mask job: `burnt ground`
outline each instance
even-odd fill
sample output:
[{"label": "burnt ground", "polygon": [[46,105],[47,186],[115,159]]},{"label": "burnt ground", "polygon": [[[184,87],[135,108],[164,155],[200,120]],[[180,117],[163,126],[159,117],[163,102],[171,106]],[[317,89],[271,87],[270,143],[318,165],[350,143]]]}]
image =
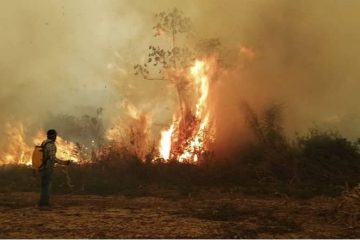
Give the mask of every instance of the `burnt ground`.
[{"label": "burnt ground", "polygon": [[336,216],[335,208],[339,202],[338,198],[317,197],[310,199],[294,199],[286,197],[262,197],[248,196],[226,193],[213,192],[180,197],[168,195],[164,196],[128,196],[61,195],[53,195],[53,208],[49,211],[39,210],[36,206],[38,193],[0,193],[0,238],[360,238],[360,227],[351,227],[344,221],[339,221]]}]

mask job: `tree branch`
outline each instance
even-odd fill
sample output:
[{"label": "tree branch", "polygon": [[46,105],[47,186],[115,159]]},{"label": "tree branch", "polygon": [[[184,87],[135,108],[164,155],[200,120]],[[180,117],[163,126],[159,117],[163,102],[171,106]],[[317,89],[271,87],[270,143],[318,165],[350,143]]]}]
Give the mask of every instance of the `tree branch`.
[{"label": "tree branch", "polygon": [[156,81],[167,81],[170,79],[162,78],[147,78],[146,76],[145,80]]}]

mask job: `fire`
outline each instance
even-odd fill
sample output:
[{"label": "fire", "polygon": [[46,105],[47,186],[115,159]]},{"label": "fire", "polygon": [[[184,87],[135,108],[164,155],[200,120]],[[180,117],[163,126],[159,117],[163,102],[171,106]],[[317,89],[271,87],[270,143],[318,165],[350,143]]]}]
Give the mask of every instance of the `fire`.
[{"label": "fire", "polygon": [[240,54],[241,54],[248,58],[249,60],[253,60],[254,59],[256,55],[253,49],[249,47],[241,46],[240,49]]},{"label": "fire", "polygon": [[72,142],[68,141],[65,140],[60,137],[58,137],[56,141],[57,151],[57,156],[59,159],[66,160],[70,160],[74,162],[79,163],[80,159],[79,153],[80,149],[79,149],[78,145]]},{"label": "fire", "polygon": [[[193,66],[188,69],[181,69],[169,71],[171,82],[178,85],[176,85],[179,96],[179,110],[174,114],[172,123],[165,129],[161,133],[161,138],[159,144],[158,157],[166,161],[173,160],[181,162],[197,162],[204,159],[204,155],[209,149],[208,143],[213,141],[213,121],[211,112],[209,109],[210,81],[214,70],[213,63],[211,60],[198,60],[194,62]],[[117,146],[124,147],[140,159],[145,160],[151,146],[150,135],[151,116],[145,112],[126,101],[123,101],[122,106],[126,114],[116,122],[115,127],[107,131],[107,137],[110,142],[116,142]],[[6,124],[6,130],[7,140],[1,149],[0,154],[0,164],[21,164],[30,165],[32,152],[35,145],[39,145],[46,139],[46,135],[44,131],[38,131],[32,139],[26,138],[25,129],[22,123]],[[58,136],[56,144],[57,146],[57,158],[64,160],[70,160],[80,163],[84,162],[83,155],[79,154],[81,150],[79,145],[75,143],[67,141]]]},{"label": "fire", "polygon": [[210,64],[209,62],[197,60],[184,77],[190,81],[189,86],[192,86],[192,90],[195,100],[192,106],[187,106],[175,115],[170,128],[161,132],[161,137],[159,149],[160,157],[166,160],[173,159],[182,162],[197,162],[201,157],[203,153],[207,151],[206,142],[212,140],[210,128],[211,128],[210,110],[208,110],[209,92],[209,76]]},{"label": "fire", "polygon": [[24,128],[22,123],[15,123],[14,126],[9,123],[5,124],[5,134],[7,137],[4,148],[6,150],[0,154],[2,164],[24,164],[28,165],[32,163],[29,161],[31,158],[32,149],[25,143],[25,139]]},{"label": "fire", "polygon": [[142,109],[135,106],[125,99],[120,106],[123,110],[124,114],[119,117],[112,123],[114,125],[109,129],[108,129],[105,136],[108,142],[108,147],[115,149],[120,149],[124,150],[142,160],[145,160],[147,155],[151,148],[150,139],[151,129],[150,129],[152,120],[151,115]]},{"label": "fire", "polygon": [[[27,144],[25,134],[24,125],[20,122],[12,124],[8,123],[5,125],[5,129],[7,138],[5,145],[0,153],[0,165],[14,164],[19,165],[31,165],[32,160],[31,159],[34,145],[41,145],[42,141],[46,139],[46,135],[44,131],[38,131],[36,135],[32,139],[32,145]],[[57,158],[64,160],[71,160],[75,162],[79,162],[80,160],[79,151],[78,147],[75,143],[66,141],[60,137],[58,137],[56,142],[57,150]]]},{"label": "fire", "polygon": [[170,125],[172,126],[167,130],[166,130],[161,133],[160,150],[160,155],[163,159],[168,160],[170,156],[171,146],[171,139],[174,129],[174,125]]},{"label": "fire", "polygon": [[198,90],[199,92],[200,90],[200,97],[196,105],[196,115],[197,117],[201,117],[202,112],[206,106],[206,102],[208,95],[209,87],[208,78],[205,73],[205,66],[206,68],[205,62],[201,61],[196,61],[194,66],[191,69],[191,74],[193,77],[197,86]]}]

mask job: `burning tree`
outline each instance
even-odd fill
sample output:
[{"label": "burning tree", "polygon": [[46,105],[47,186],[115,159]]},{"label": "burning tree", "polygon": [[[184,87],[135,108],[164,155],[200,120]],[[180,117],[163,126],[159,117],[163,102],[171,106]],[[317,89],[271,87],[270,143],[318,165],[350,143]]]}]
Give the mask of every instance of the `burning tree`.
[{"label": "burning tree", "polygon": [[[142,64],[138,64],[134,66],[135,74],[140,75],[147,80],[156,80],[167,81],[175,86],[178,98],[179,110],[174,114],[172,123],[168,129],[164,130],[161,134],[159,153],[160,158],[165,160],[174,159],[172,160],[195,162],[207,151],[207,141],[212,141],[211,132],[211,116],[208,106],[210,82],[214,67],[215,61],[204,54],[201,58],[199,53],[185,46],[181,46],[189,36],[192,24],[189,18],[185,17],[183,13],[176,8],[169,12],[161,12],[155,15],[156,22],[153,28],[155,31],[155,37],[170,36],[170,46],[168,49],[158,46],[150,45],[147,62]],[[208,46],[214,47],[219,45],[218,41],[207,41]]]}]

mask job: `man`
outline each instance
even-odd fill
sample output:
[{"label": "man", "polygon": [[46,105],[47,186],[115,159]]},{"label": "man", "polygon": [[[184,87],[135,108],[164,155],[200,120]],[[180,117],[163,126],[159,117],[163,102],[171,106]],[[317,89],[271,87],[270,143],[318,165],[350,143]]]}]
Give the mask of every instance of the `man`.
[{"label": "man", "polygon": [[49,207],[49,200],[50,190],[53,172],[55,163],[63,165],[69,165],[71,160],[65,161],[61,160],[56,157],[56,153],[57,149],[55,143],[57,136],[57,132],[53,129],[47,130],[47,138],[41,145],[43,148],[43,162],[40,168],[41,180],[41,191],[40,198],[39,207]]}]

